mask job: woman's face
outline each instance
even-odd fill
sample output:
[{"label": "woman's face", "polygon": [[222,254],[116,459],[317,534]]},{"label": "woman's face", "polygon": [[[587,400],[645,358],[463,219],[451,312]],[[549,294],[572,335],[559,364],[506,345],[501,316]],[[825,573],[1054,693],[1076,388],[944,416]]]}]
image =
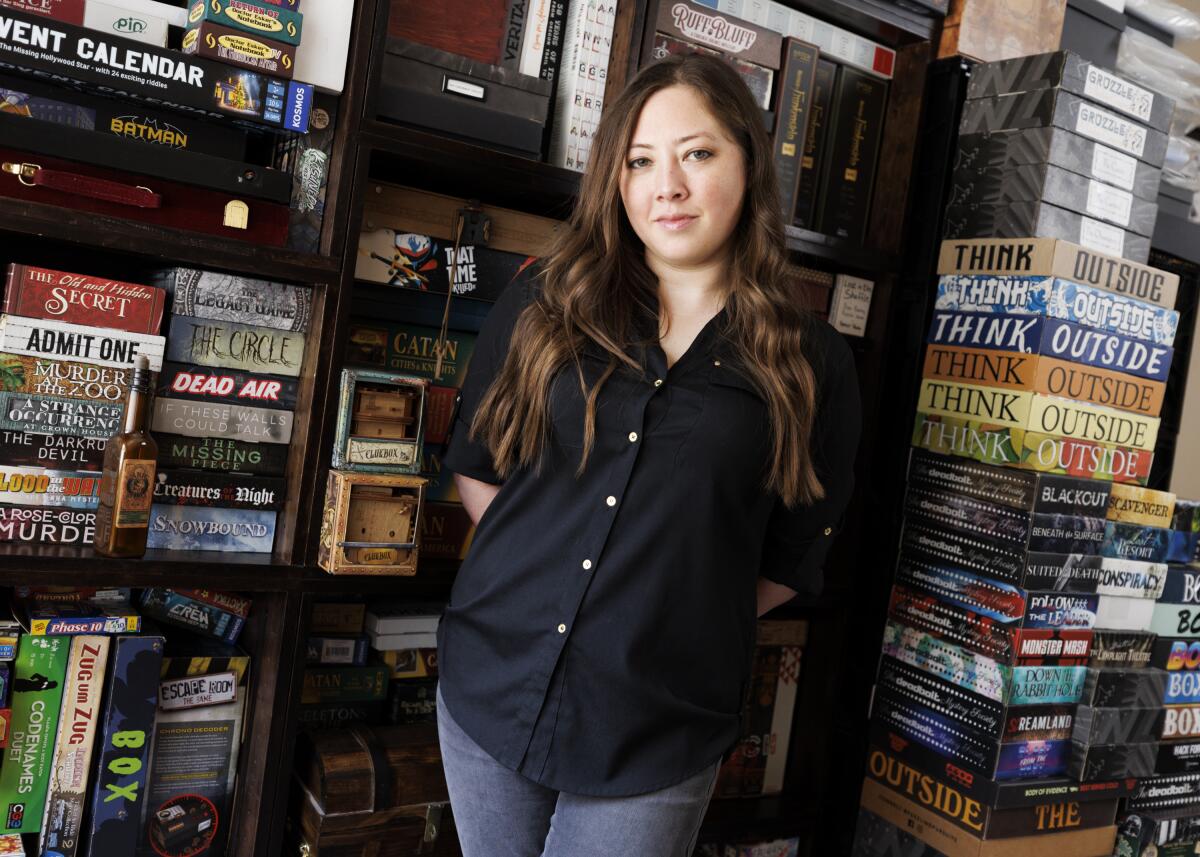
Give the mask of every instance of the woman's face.
[{"label": "woman's face", "polygon": [[621,175],[620,189],[627,217],[646,248],[647,262],[654,270],[656,261],[675,268],[695,268],[721,259],[729,252],[729,240],[740,217],[746,185],[746,168],[743,153],[718,119],[713,116],[703,98],[690,86],[676,85],[657,92],[645,103],[637,122]]}]

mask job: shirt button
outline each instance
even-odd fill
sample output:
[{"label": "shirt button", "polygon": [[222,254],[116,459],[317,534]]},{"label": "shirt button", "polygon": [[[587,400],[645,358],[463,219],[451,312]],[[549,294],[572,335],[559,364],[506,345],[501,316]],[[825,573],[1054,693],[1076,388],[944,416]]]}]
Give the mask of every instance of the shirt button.
[{"label": "shirt button", "polygon": [[614,507],[617,502],[617,498],[614,496],[609,496],[606,500],[606,504],[610,507]]},{"label": "shirt button", "polygon": [[585,559],[582,563],[582,568],[589,571],[592,567],[592,561],[589,559]]},{"label": "shirt button", "polygon": [[832,528],[828,527],[827,526],[824,530],[824,534],[827,536],[832,534]]},{"label": "shirt button", "polygon": [[660,387],[663,383],[663,379],[656,379],[654,383],[655,388],[656,387]]},{"label": "shirt button", "polygon": [[721,361],[719,360],[715,360],[713,365],[718,367],[721,366]]},{"label": "shirt button", "polygon": [[564,624],[559,624],[557,628],[557,629],[560,634],[565,633],[567,626]]},{"label": "shirt button", "polygon": [[638,436],[636,432],[630,432],[628,436],[629,441],[632,443],[636,442],[638,440]]}]

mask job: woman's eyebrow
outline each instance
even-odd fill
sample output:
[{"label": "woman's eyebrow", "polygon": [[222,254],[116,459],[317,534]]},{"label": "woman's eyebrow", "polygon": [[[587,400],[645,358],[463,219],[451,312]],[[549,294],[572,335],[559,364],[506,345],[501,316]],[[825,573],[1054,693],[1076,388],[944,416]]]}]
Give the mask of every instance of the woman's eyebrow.
[{"label": "woman's eyebrow", "polygon": [[[673,145],[679,145],[701,137],[714,137],[708,132],[702,131],[680,137],[672,141]],[[630,150],[638,148],[653,149],[652,145],[644,143],[634,143],[629,146]]]}]

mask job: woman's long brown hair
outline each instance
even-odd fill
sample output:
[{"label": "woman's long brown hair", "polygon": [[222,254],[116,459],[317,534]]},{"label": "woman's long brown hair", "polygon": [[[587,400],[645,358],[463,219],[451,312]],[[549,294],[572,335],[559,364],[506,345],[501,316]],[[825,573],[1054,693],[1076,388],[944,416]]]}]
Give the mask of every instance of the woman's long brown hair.
[{"label": "woman's long brown hair", "polygon": [[[799,306],[784,240],[769,139],[764,129],[761,111],[738,74],[720,58],[694,54],[673,56],[641,71],[605,110],[592,142],[591,156],[571,218],[542,262],[540,293],[518,318],[505,362],[476,410],[470,436],[481,438],[493,454],[498,473],[505,478],[517,467],[537,467],[550,435],[549,392],[555,376],[570,363],[586,398],[584,449],[578,472],[582,473],[594,443],[596,402],[601,387],[623,363],[640,374],[642,370],[625,351],[638,343],[638,320],[651,316],[654,331],[660,329],[654,313],[657,280],[644,261],[644,246],[628,221],[620,195],[620,181],[631,138],[644,104],[654,93],[677,84],[693,87],[742,150],[747,172],[743,212],[731,239],[727,337],[768,404],[772,449],[765,487],[778,493],[788,506],[812,502],[824,495],[809,453],[817,382],[802,345],[810,318]],[[610,355],[607,369],[588,390],[580,363],[581,349],[590,340]]]}]

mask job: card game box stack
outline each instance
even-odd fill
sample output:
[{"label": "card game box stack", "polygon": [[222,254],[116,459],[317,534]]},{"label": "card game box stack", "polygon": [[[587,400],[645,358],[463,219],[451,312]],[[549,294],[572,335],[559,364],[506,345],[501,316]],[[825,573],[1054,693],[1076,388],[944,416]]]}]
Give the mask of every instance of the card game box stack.
[{"label": "card game box stack", "polygon": [[305,287],[195,269],[175,268],[159,272],[153,281],[171,297],[170,329],[162,369],[158,377],[151,428],[159,445],[159,463],[148,541],[150,548],[268,553],[273,549],[276,518],[285,501],[285,471],[312,308],[312,292]]},{"label": "card game box stack", "polygon": [[973,71],[964,107],[909,461],[903,533],[872,704],[871,744],[854,854],[868,857],[900,846],[918,853],[1108,855],[1126,829],[1124,801],[1163,766],[1176,775],[1191,763],[1191,694],[1200,690],[1169,670],[1160,643],[1165,628],[1174,631],[1178,664],[1185,663],[1192,616],[1175,556],[1195,551],[1190,513],[1177,514],[1175,495],[1147,488],[1176,332],[1178,277],[1146,265],[1171,101],[1066,51],[981,65]]}]

